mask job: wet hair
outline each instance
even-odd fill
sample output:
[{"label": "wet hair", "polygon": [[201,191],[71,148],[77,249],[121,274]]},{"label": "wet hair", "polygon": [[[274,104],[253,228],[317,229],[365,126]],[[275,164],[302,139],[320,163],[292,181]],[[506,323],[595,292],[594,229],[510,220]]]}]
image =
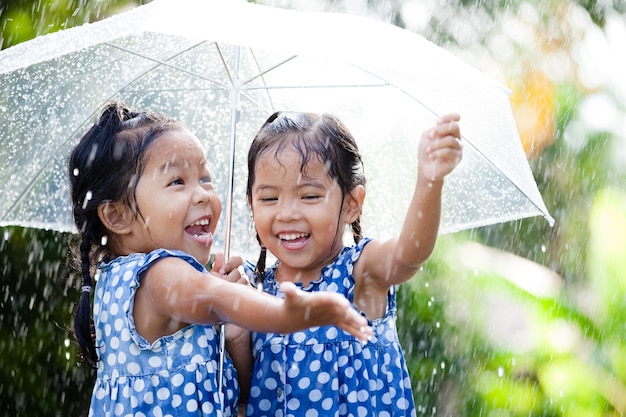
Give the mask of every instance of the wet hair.
[{"label": "wet hair", "polygon": [[[363,163],[355,139],[344,124],[335,115],[297,112],[276,112],[268,118],[255,137],[248,152],[248,168],[247,197],[250,204],[252,200],[252,190],[255,180],[255,166],[260,157],[271,151],[276,161],[280,163],[279,154],[288,147],[298,152],[301,158],[301,173],[306,176],[308,162],[316,158],[325,164],[328,175],[339,185],[343,198],[359,185],[365,185],[366,180],[364,174]],[[257,233],[257,239],[261,247],[261,253],[254,273],[257,284],[262,283],[265,277],[266,250]],[[363,239],[359,215],[356,220],[350,225],[355,243]]]},{"label": "wet hair", "polygon": [[135,217],[140,215],[135,203],[135,190],[145,164],[145,153],[152,143],[165,132],[182,128],[181,124],[163,114],[148,112],[134,112],[122,103],[112,102],[105,107],[97,121],[80,140],[69,155],[68,166],[74,220],[80,234],[80,243],[77,249],[82,279],[81,297],[76,309],[73,332],[80,348],[82,360],[94,367],[98,359],[95,343],[95,330],[91,312],[90,296],[92,285],[91,266],[102,260],[107,260],[115,256],[113,246],[115,237],[104,225],[98,215],[98,208],[106,203],[118,202],[127,205]]}]

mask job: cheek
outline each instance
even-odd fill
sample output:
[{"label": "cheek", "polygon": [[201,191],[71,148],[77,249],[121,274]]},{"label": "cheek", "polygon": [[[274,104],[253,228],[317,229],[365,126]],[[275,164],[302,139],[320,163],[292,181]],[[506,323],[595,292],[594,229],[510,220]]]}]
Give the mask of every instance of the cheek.
[{"label": "cheek", "polygon": [[267,212],[261,209],[252,209],[252,219],[254,223],[257,230],[261,232],[270,228],[271,218],[269,217]]},{"label": "cheek", "polygon": [[221,201],[217,195],[215,195],[212,200],[213,207],[214,213],[216,217],[219,217],[222,211],[222,205]]},{"label": "cheek", "polygon": [[252,217],[253,221],[257,224],[257,227],[266,223],[266,217],[263,212],[262,210],[254,209],[252,209]]}]

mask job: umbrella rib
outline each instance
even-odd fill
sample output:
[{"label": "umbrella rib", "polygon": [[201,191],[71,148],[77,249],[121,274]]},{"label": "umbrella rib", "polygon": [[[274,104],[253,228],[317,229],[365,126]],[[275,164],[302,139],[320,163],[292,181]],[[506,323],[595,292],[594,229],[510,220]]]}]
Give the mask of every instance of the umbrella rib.
[{"label": "umbrella rib", "polygon": [[233,84],[233,78],[225,59],[224,54],[223,56],[222,50],[220,46],[216,41],[214,44],[216,47],[219,56],[222,62],[225,71],[230,81],[231,87]]},{"label": "umbrella rib", "polygon": [[[242,82],[240,85],[243,86],[251,82],[260,77],[262,77],[269,72],[279,67],[296,58],[298,57],[295,55],[290,57],[289,57],[278,63],[268,68],[256,75]],[[254,60],[257,64],[257,67],[261,68],[260,67],[257,60],[256,59],[256,55]]]},{"label": "umbrella rib", "polygon": [[[241,91],[242,96],[244,96],[259,109],[264,109],[264,106],[248,94],[245,93],[248,91],[253,91],[262,90],[266,91],[284,89],[309,89],[332,88],[337,88],[380,87],[384,87],[389,85],[381,84],[359,85],[349,85],[327,85],[305,86],[276,86],[254,87],[248,87]],[[274,106],[272,102],[271,96],[268,95],[268,99],[270,102],[270,110],[264,110],[268,113],[275,111]]]},{"label": "umbrella rib", "polygon": [[[133,82],[157,67],[162,65],[199,78],[216,84],[226,88],[223,84],[204,76],[171,64],[165,61],[156,59],[126,48],[108,42],[104,44],[158,64],[140,74],[132,80],[125,84],[126,85],[114,93],[111,97],[113,97]],[[33,186],[36,180],[43,171],[51,164],[54,159],[55,154],[53,153],[44,164],[43,162],[41,169],[37,172],[29,183],[7,210],[0,221],[4,221],[7,217],[22,201]],[[167,59],[173,59],[181,54],[199,46],[205,43],[207,41],[203,41],[175,54]],[[79,127],[65,140],[64,144],[73,137],[80,127]],[[90,114],[90,118],[94,116],[97,110]]]},{"label": "umbrella rib", "polygon": [[327,89],[336,88],[375,88],[388,87],[392,84],[386,83],[382,83],[380,84],[338,84],[316,85],[278,85],[272,86],[250,87],[245,88],[246,91],[261,90],[269,90],[292,89],[322,89],[329,88]]},{"label": "umbrella rib", "polygon": [[138,76],[135,80],[150,71],[159,66],[164,66],[189,75],[218,85],[222,87],[228,87],[223,84],[202,74],[182,68],[182,67],[166,62],[207,42],[203,41],[193,45],[188,48],[173,55],[166,60],[162,60],[148,56],[132,50],[130,50],[121,46],[110,43],[105,43],[108,45],[128,53],[158,64]]},{"label": "umbrella rib", "polygon": [[[295,57],[291,57],[273,66],[269,69],[264,71],[261,70],[262,67],[260,63],[254,50],[250,50],[251,56],[252,54],[252,59],[255,64],[259,74],[251,79],[246,80],[243,84],[247,84],[254,79],[261,78],[263,85],[267,86],[264,76],[267,72],[272,70],[294,58]],[[265,89],[266,96],[270,106],[270,111],[267,111],[267,113],[273,112],[275,110],[273,101],[272,97],[269,93],[269,89]],[[262,105],[255,100],[249,95],[244,92],[240,89],[242,95],[246,96],[249,100],[253,102],[258,108],[262,108]]]},{"label": "umbrella rib", "polygon": [[[504,173],[486,154],[477,147],[465,136],[461,135],[462,138],[481,156],[496,170],[504,177],[523,195],[537,208],[539,212],[543,213],[544,217],[552,224],[555,220],[548,213],[543,211],[541,207],[535,203],[534,199],[523,190]],[[372,76],[379,79],[383,82],[390,86],[393,86],[401,92],[421,105],[427,110],[431,112],[434,116],[438,117],[440,116],[423,102],[402,88],[388,81],[374,73],[364,68],[355,65],[355,67]]]}]

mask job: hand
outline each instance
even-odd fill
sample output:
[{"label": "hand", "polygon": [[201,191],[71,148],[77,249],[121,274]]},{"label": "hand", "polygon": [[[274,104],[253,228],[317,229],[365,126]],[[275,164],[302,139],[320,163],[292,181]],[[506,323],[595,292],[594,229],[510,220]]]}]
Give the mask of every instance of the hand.
[{"label": "hand", "polygon": [[[213,275],[230,282],[250,286],[245,274],[239,269],[242,264],[242,258],[237,256],[229,258],[228,262],[225,262],[225,257],[223,253],[216,253],[213,265],[211,272]],[[225,323],[225,330],[226,342],[230,345],[228,350],[232,350],[232,345],[244,344],[249,350],[249,331],[232,323]]]},{"label": "hand", "polygon": [[460,129],[458,122],[461,119],[459,115],[454,113],[441,116],[437,121],[435,126],[425,131],[422,135],[419,146],[418,157],[418,168],[420,173],[426,179],[432,182],[439,182],[457,166],[462,158],[462,147]]},{"label": "hand", "polygon": [[326,325],[335,325],[351,334],[359,339],[364,343],[373,336],[373,330],[368,324],[366,318],[362,316],[352,307],[347,299],[338,293],[328,292],[307,293],[300,290],[291,282],[282,282],[280,287],[285,296],[285,303],[295,321],[302,321],[311,327]]},{"label": "hand", "polygon": [[233,283],[239,283],[247,285],[249,284],[245,275],[239,267],[241,266],[243,261],[241,257],[237,256],[230,257],[226,263],[225,258],[223,253],[217,253],[211,270],[212,274]]}]

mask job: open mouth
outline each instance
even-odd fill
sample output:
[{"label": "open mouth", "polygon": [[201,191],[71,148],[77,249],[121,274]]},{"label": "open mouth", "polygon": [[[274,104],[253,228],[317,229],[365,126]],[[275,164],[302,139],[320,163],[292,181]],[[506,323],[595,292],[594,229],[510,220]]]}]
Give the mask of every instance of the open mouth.
[{"label": "open mouth", "polygon": [[278,235],[278,239],[279,238],[283,247],[294,250],[302,249],[307,243],[311,235],[306,233],[282,233]]},{"label": "open mouth", "polygon": [[299,233],[291,233],[287,234],[280,234],[278,235],[279,239],[280,239],[286,242],[291,242],[301,240],[309,237],[310,235],[311,234]]},{"label": "open mouth", "polygon": [[189,234],[199,237],[206,237],[211,235],[210,226],[210,219],[204,218],[196,221],[187,226],[184,230]]}]

